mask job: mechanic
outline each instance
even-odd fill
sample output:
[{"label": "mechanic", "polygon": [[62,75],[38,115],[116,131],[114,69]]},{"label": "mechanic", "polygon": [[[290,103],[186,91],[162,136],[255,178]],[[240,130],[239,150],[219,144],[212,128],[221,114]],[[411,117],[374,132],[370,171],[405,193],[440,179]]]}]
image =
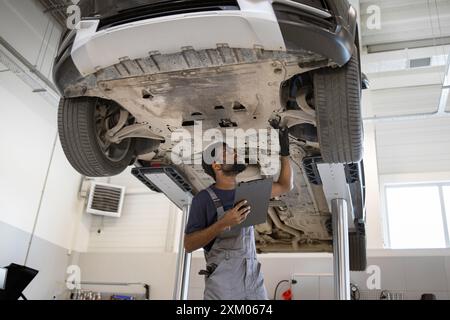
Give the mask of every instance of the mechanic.
[{"label": "mechanic", "polygon": [[[240,235],[236,236],[227,236],[226,231],[243,222],[251,212],[251,208],[243,201],[234,206],[235,191],[237,183],[236,179],[237,175],[246,169],[246,164],[238,164],[236,151],[228,147],[225,143],[221,143],[213,150],[223,153],[223,161],[214,162],[209,166],[205,161],[205,152],[203,156],[203,167],[206,173],[215,179],[215,184],[197,194],[193,199],[185,234],[184,244],[187,252],[192,252],[203,247],[207,266],[200,274],[205,276],[205,283],[204,300],[268,300],[260,264],[257,260],[254,233],[254,227],[242,228]],[[271,198],[277,197],[290,192],[293,188],[293,173],[290,161],[289,140],[289,134],[288,129],[279,129],[279,135],[280,143],[281,169],[278,181],[273,184]],[[230,156],[233,161],[226,161]]]}]

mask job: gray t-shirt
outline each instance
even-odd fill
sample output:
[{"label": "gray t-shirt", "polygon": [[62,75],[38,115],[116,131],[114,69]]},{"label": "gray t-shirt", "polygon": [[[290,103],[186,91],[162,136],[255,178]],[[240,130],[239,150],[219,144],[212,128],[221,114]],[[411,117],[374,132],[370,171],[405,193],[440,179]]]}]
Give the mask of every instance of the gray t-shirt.
[{"label": "gray t-shirt", "polygon": [[[193,199],[185,232],[187,235],[207,228],[217,222],[217,212],[214,203],[209,194],[205,189],[199,193]],[[235,190],[222,190],[218,189],[214,186],[211,187],[221,201],[225,211],[226,211],[234,207]],[[203,248],[208,252],[214,243],[215,239]]]}]

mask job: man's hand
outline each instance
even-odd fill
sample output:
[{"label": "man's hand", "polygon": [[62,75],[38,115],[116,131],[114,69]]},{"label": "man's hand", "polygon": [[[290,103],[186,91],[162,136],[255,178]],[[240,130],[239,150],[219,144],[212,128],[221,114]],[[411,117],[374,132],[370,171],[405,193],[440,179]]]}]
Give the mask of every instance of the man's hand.
[{"label": "man's hand", "polygon": [[280,156],[285,157],[291,156],[290,155],[290,146],[289,133],[289,129],[287,128],[280,128],[279,131],[280,152]]},{"label": "man's hand", "polygon": [[230,229],[235,226],[240,224],[245,221],[247,217],[250,213],[251,211],[251,207],[247,205],[247,201],[243,201],[239,202],[235,207],[227,211],[221,220],[219,221],[225,230]]},{"label": "man's hand", "polygon": [[274,118],[269,121],[269,122],[273,129],[278,130],[279,134],[280,154],[280,156],[285,157],[289,157],[290,155],[290,147],[289,132],[289,128],[285,127],[281,127],[280,120],[282,120],[278,117],[279,118]]},{"label": "man's hand", "polygon": [[205,229],[195,232],[191,234],[185,234],[184,245],[187,252],[192,252],[205,246],[213,240],[224,231],[234,226],[242,223],[247,217],[251,213],[251,208],[247,205],[247,201],[240,201],[233,209],[229,210],[225,213],[224,217],[212,225]]},{"label": "man's hand", "polygon": [[273,184],[272,188],[272,192],[271,196],[274,198],[285,194],[289,192],[294,189],[293,178],[293,172],[290,161],[290,146],[289,129],[285,127],[281,128],[277,122],[271,123],[274,128],[279,130],[279,136],[281,163],[281,168],[279,177],[278,181]]}]

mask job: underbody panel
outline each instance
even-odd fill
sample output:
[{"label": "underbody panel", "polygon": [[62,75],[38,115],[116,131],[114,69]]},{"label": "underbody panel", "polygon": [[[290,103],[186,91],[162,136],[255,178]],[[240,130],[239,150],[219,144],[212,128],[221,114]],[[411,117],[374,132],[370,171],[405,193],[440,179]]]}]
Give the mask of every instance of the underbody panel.
[{"label": "underbody panel", "polygon": [[204,130],[215,128],[223,130],[234,127],[242,129],[265,129],[269,127],[268,121],[273,113],[283,110],[280,94],[280,88],[284,82],[297,74],[313,70],[329,63],[327,59],[312,53],[300,52],[296,55],[286,53],[221,47],[215,50],[205,50],[201,51],[187,50],[180,54],[168,55],[156,55],[145,59],[127,60],[108,68],[101,70],[66,90],[67,96],[76,96],[80,95],[98,97],[116,101],[136,118],[137,123],[147,123],[152,131],[166,140],[160,149],[169,151],[172,147],[171,134],[178,129],[193,130],[194,121],[201,121]]},{"label": "underbody panel", "polygon": [[[131,1],[111,0],[100,2],[84,0],[83,10],[91,13],[80,22],[78,30],[67,33],[60,46],[54,69],[55,83],[65,98],[94,97],[113,101],[122,107],[118,117],[107,133],[111,143],[119,143],[129,138],[152,140],[156,148],[145,154],[136,154],[139,160],[149,165],[160,163],[174,168],[183,175],[195,193],[211,185],[213,181],[199,164],[176,164],[171,156],[178,141],[172,140],[176,131],[185,130],[187,143],[194,144],[195,125],[201,123],[203,130],[216,129],[224,134],[229,129],[239,129],[244,135],[251,130],[272,129],[268,121],[278,116],[281,125],[290,128],[297,126],[290,138],[295,187],[289,194],[271,201],[267,223],[255,227],[258,252],[332,252],[331,216],[322,184],[312,183],[310,173],[304,162],[304,158],[320,156],[316,114],[311,96],[311,76],[316,70],[327,67],[338,68],[346,64],[354,53],[356,21],[355,12],[345,0],[265,1],[242,0],[234,1],[195,1],[135,0]],[[265,169],[263,158],[259,158],[259,163],[251,166],[237,179],[244,181],[278,175],[278,171],[270,172]],[[292,95],[289,86],[300,75],[305,75],[306,85]],[[294,102],[286,99],[295,100],[298,106],[286,108]],[[310,127],[297,127],[305,124]]]}]

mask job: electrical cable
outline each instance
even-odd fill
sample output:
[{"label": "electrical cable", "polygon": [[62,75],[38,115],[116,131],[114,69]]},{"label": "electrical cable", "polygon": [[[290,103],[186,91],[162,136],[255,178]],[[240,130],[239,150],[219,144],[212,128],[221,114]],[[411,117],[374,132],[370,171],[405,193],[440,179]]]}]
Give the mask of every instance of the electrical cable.
[{"label": "electrical cable", "polygon": [[57,144],[58,138],[58,133],[56,133],[55,138],[53,142],[52,150],[48,165],[46,172],[46,174],[41,192],[39,203],[34,221],[33,228],[30,237],[24,262],[24,266],[27,266],[29,256],[36,231],[37,227],[37,225],[43,202],[44,197],[48,182],[48,179],[50,174],[50,170],[53,162]]},{"label": "electrical cable", "polygon": [[287,283],[291,282],[288,280],[283,280],[279,282],[276,287],[274,293],[274,300],[277,300],[277,293],[278,289],[281,284],[286,282]]}]

